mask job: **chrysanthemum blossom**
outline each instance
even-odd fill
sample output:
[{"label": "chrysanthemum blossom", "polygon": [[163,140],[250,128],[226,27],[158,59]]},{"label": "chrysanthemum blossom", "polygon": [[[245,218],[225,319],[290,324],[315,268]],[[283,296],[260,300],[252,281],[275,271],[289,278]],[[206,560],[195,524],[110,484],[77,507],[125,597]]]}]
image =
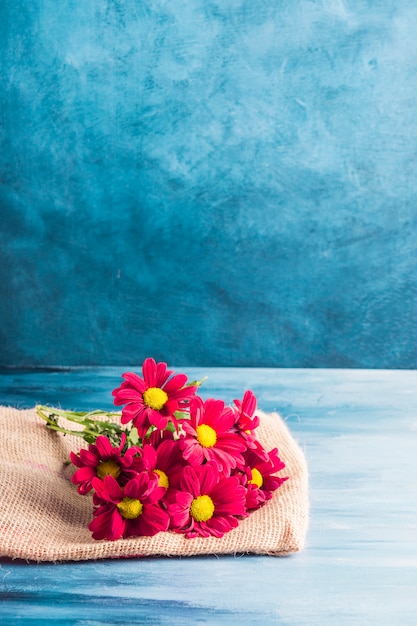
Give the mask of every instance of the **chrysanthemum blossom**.
[{"label": "chrysanthemum blossom", "polygon": [[211,461],[204,465],[196,468],[189,466],[185,467],[180,481],[179,490],[172,492],[168,506],[168,510],[171,520],[170,526],[174,531],[185,534],[187,538],[200,536],[205,537],[213,536],[220,537],[237,526],[239,522],[238,518],[245,516],[245,488],[240,484],[237,477],[222,478],[219,474],[216,464]]},{"label": "chrysanthemum blossom", "polygon": [[127,482],[123,489],[112,476],[105,477],[103,481],[93,478],[93,486],[95,490],[96,501],[99,505],[94,512],[94,518],[89,525],[93,538],[98,540],[102,539],[115,540],[132,536],[152,536],[161,531],[167,531],[169,523],[169,516],[160,506],[159,501],[165,492],[164,488],[159,487],[157,478],[149,476],[148,472],[142,472],[133,479]]},{"label": "chrysanthemum blossom", "polygon": [[98,436],[95,444],[89,444],[88,449],[81,449],[79,454],[70,453],[70,458],[73,464],[80,469],[74,472],[71,479],[74,485],[78,485],[78,492],[82,495],[87,494],[92,488],[92,480],[97,477],[103,479],[108,475],[112,476],[121,484],[125,483],[136,475],[136,456],[139,452],[139,448],[133,447],[129,448],[123,455],[122,453],[126,440],[126,436],[123,432],[121,439],[121,444],[114,448],[108,438],[104,436]]},{"label": "chrysanthemum blossom", "polygon": [[255,415],[257,403],[256,397],[251,390],[247,390],[244,395],[242,401],[234,399],[235,425],[236,430],[244,440],[248,448],[253,449],[259,456],[263,456],[263,460],[267,461],[268,459],[266,452],[265,452],[257,439],[255,431],[259,425],[260,421],[259,417]]},{"label": "chrysanthemum blossom", "polygon": [[179,440],[183,453],[184,458],[193,466],[198,466],[207,461],[212,461],[216,464],[218,471],[228,476],[231,470],[244,464],[242,453],[247,447],[244,441],[239,435],[232,431],[235,421],[234,413],[230,408],[226,408],[224,402],[219,400],[209,399],[204,402],[197,396],[192,403],[190,420],[180,420],[185,436]]},{"label": "chrysanthemum blossom", "polygon": [[244,395],[242,400],[234,399],[235,408],[235,417],[236,415],[235,423],[239,430],[244,431],[254,431],[259,425],[260,421],[259,417],[255,415],[257,403],[256,397],[251,390],[247,390]]},{"label": "chrysanthemum blossom", "polygon": [[159,486],[167,489],[178,487],[178,482],[184,468],[185,463],[181,453],[178,440],[166,439],[160,442],[157,447],[147,443],[143,448],[142,455],[139,464],[140,470],[156,473],[159,481]]},{"label": "chrysanthemum blossom", "polygon": [[285,463],[280,459],[277,447],[267,453],[267,461],[249,449],[245,456],[247,461],[247,466],[245,471],[246,477],[246,484],[248,489],[247,498],[247,509],[258,508],[268,500],[272,498],[273,492],[281,486],[289,478],[276,476],[275,474],[285,468]]},{"label": "chrysanthemum blossom", "polygon": [[142,368],[143,377],[131,372],[123,374],[124,382],[116,389],[112,393],[115,405],[123,405],[121,422],[125,424],[132,421],[143,439],[151,425],[160,430],[166,429],[169,419],[175,423],[174,413],[179,410],[183,410],[187,408],[197,389],[197,386],[185,386],[188,380],[186,375],[182,374],[172,375],[173,371],[167,369],[167,364],[162,362],[156,363],[154,359],[148,357],[144,362]]}]

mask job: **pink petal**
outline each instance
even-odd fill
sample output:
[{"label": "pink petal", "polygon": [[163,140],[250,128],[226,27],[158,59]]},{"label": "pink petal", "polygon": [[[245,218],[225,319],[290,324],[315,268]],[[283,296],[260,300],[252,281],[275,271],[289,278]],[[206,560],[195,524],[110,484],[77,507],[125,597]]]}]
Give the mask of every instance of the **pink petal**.
[{"label": "pink petal", "polygon": [[161,531],[166,531],[168,528],[170,520],[168,513],[162,510],[159,506],[149,505],[144,505],[142,515],[137,519],[140,521],[141,531],[141,535],[151,536]]},{"label": "pink petal", "polygon": [[256,409],[257,400],[255,396],[251,390],[247,390],[244,395],[243,398],[241,412],[246,414],[247,416],[252,417]]},{"label": "pink petal", "polygon": [[167,417],[162,415],[161,414],[160,412],[153,409],[149,408],[146,412],[148,418],[151,424],[156,426],[158,430],[163,430],[166,428],[168,421]]},{"label": "pink petal", "polygon": [[182,424],[183,429],[187,435],[191,435],[193,437],[197,437],[197,433],[196,431],[187,419],[182,419],[178,421]]},{"label": "pink petal", "polygon": [[72,476],[71,480],[72,480],[73,484],[77,484],[92,480],[96,475],[95,471],[92,467],[85,466],[76,471]]},{"label": "pink petal", "polygon": [[219,433],[225,433],[231,430],[235,423],[235,416],[232,409],[227,408],[222,411],[216,414],[210,415],[210,422],[207,422]]},{"label": "pink petal", "polygon": [[145,382],[147,385],[147,387],[156,387],[156,378],[157,368],[155,360],[152,358],[146,358],[142,366],[142,371]]},{"label": "pink petal", "polygon": [[204,403],[203,409],[204,411],[204,423],[211,425],[215,422],[218,422],[220,418],[225,407],[224,401],[214,399],[209,397]]},{"label": "pink petal", "polygon": [[168,439],[161,442],[156,452],[156,463],[154,467],[163,471],[177,462],[182,458],[179,447],[178,443]]},{"label": "pink petal", "polygon": [[123,536],[125,529],[126,525],[126,521],[120,514],[117,508],[115,508],[112,514],[110,522],[110,526],[108,530],[107,538],[110,540],[116,540]]},{"label": "pink petal", "polygon": [[85,450],[84,449],[80,450],[80,457],[81,461],[84,465],[88,465],[92,467],[96,467],[98,464],[100,460],[99,456],[95,454],[89,450]]},{"label": "pink petal", "polygon": [[[97,540],[106,539],[107,537],[107,530],[110,525],[111,521],[112,511],[107,511],[104,507],[101,507],[95,512],[95,516],[88,526],[89,530],[93,532],[93,538]],[[101,513],[101,508],[103,508],[103,513]]]},{"label": "pink petal", "polygon": [[[207,528],[207,524],[204,522],[195,522],[194,524],[194,528],[192,532],[187,532],[186,537],[191,538],[197,536],[206,537],[210,537],[213,533]],[[217,535],[220,536],[222,535]]]},{"label": "pink petal", "polygon": [[122,422],[126,423],[127,421],[131,421],[135,419],[140,417],[141,415],[146,413],[146,405],[141,400],[140,402],[130,403],[123,407],[122,412]]},{"label": "pink petal", "polygon": [[202,464],[205,458],[202,446],[198,442],[193,439],[181,441],[181,447],[183,451],[183,458],[188,461],[190,465],[194,466],[198,466]]},{"label": "pink petal", "polygon": [[110,457],[113,451],[112,446],[110,442],[107,437],[103,436],[98,436],[96,440],[96,445],[99,453],[102,459]]},{"label": "pink petal", "polygon": [[112,502],[118,502],[122,500],[124,495],[122,490],[120,486],[114,477],[109,475],[104,478],[103,483],[109,497]]},{"label": "pink petal", "polygon": [[169,396],[171,392],[177,391],[183,387],[186,383],[188,379],[186,375],[182,374],[177,374],[172,377],[164,386],[164,390]]},{"label": "pink petal", "polygon": [[84,465],[81,461],[79,456],[76,454],[72,452],[70,452],[70,459],[74,466],[75,465],[77,467],[84,467]]},{"label": "pink petal", "polygon": [[142,497],[141,501],[147,505],[154,504],[158,502],[162,499],[166,492],[166,488],[157,486],[144,498]]},{"label": "pink petal", "polygon": [[[175,402],[185,408],[188,408],[189,404],[193,397],[198,387],[185,387],[185,388],[170,392],[170,399],[177,401]],[[187,405],[186,400],[188,403]]]},{"label": "pink petal", "polygon": [[117,449],[118,449],[118,452],[121,453],[124,447],[126,440],[126,435],[124,431],[121,435],[120,442],[120,444]]},{"label": "pink petal", "polygon": [[228,532],[233,528],[237,527],[239,522],[235,517],[231,516],[222,516],[220,517],[214,517],[207,521],[206,524],[211,530],[213,535],[218,537],[222,537],[224,533]]},{"label": "pink petal", "polygon": [[114,397],[114,403],[116,406],[126,404],[132,402],[139,402],[139,403],[143,402],[143,397],[142,393],[136,390],[129,388],[122,388],[117,391],[117,393],[113,393]]},{"label": "pink petal", "polygon": [[229,452],[217,447],[214,447],[208,450],[210,457],[213,461],[217,463],[219,470],[225,472],[226,474],[230,474],[231,469],[236,468],[239,462],[239,464],[243,465],[243,457],[237,454],[234,455]]},{"label": "pink petal", "polygon": [[221,446],[225,451],[234,452],[243,452],[247,447],[244,441],[239,435],[226,433],[227,434],[219,434],[217,438],[217,442],[216,446],[219,447]]},{"label": "pink petal", "polygon": [[209,494],[218,481],[218,476],[219,476],[217,467],[213,463],[208,463],[204,465],[199,473],[200,489],[200,494],[204,495]]},{"label": "pink petal", "polygon": [[173,400],[171,395],[170,399],[166,402],[161,410],[161,414],[162,414],[167,417],[173,417],[173,415],[178,409],[178,401],[174,399]]},{"label": "pink petal", "polygon": [[186,466],[183,472],[180,483],[182,490],[187,492],[191,494],[195,498],[200,495],[200,482],[197,475],[196,471],[191,466]]},{"label": "pink petal", "polygon": [[151,425],[147,417],[147,415],[146,411],[133,420],[133,423],[137,430],[138,430],[138,434],[141,439],[145,439],[146,436]]},{"label": "pink petal", "polygon": [[210,495],[215,505],[216,514],[241,515],[245,515],[245,506],[246,490],[243,485],[239,485],[236,477],[221,479],[218,484],[215,486]]},{"label": "pink petal", "polygon": [[147,388],[147,386],[144,380],[139,376],[135,373],[129,372],[123,374],[123,378],[135,389],[137,389],[140,393],[144,393],[144,392]]},{"label": "pink petal", "polygon": [[131,480],[125,485],[124,490],[125,495],[131,498],[137,499],[141,500],[148,491],[150,486],[151,488],[156,481],[150,480],[149,475],[147,471],[141,471],[135,478]]},{"label": "pink petal", "polygon": [[204,417],[204,402],[200,396],[193,396],[190,406],[190,411],[192,425],[196,427]]},{"label": "pink petal", "polygon": [[273,467],[273,472],[275,472],[280,471],[280,470],[285,468],[285,463],[280,459],[277,448],[276,448],[272,450],[271,450],[268,455],[270,461]]},{"label": "pink petal", "polygon": [[262,488],[263,489],[267,491],[274,491],[280,487],[289,477],[283,477],[283,478],[275,476],[265,476],[263,481]]},{"label": "pink petal", "polygon": [[171,519],[171,526],[175,528],[185,528],[189,526],[190,522],[190,514],[189,512],[193,497],[192,495],[187,493],[181,492],[176,492],[176,501],[173,503],[168,505],[168,513]]},{"label": "pink petal", "polygon": [[143,462],[143,467],[147,470],[153,470],[156,468],[157,454],[153,446],[147,443],[143,448],[142,456]]},{"label": "pink petal", "polygon": [[156,378],[156,385],[154,386],[161,387],[162,387],[167,380],[171,375],[173,371],[167,369],[167,364],[163,362],[161,362],[157,364]]}]

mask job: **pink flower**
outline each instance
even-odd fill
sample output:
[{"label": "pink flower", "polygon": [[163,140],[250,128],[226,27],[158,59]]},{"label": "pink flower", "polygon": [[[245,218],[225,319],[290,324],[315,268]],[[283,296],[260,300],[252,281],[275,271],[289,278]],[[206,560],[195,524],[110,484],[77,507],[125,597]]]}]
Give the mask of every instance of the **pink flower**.
[{"label": "pink flower", "polygon": [[81,449],[78,455],[71,452],[70,457],[73,464],[80,469],[74,472],[71,479],[74,485],[78,485],[78,492],[83,495],[87,494],[92,488],[92,480],[97,477],[103,479],[108,475],[113,476],[119,483],[123,484],[136,475],[135,457],[139,451],[137,447],[132,447],[127,450],[123,456],[122,451],[126,441],[126,436],[123,432],[121,439],[121,444],[117,447],[113,447],[107,437],[103,436],[98,436],[95,444],[89,444],[88,450]]},{"label": "pink flower", "polygon": [[213,461],[216,465],[219,472],[229,475],[231,470],[245,463],[241,453],[246,449],[246,445],[242,438],[232,431],[235,420],[233,410],[225,408],[224,401],[209,399],[204,402],[197,396],[193,402],[191,409],[190,420],[180,420],[185,436],[179,440],[182,449],[184,458],[193,466],[201,465],[206,461]]},{"label": "pink flower", "polygon": [[112,476],[105,477],[103,481],[93,478],[93,486],[96,492],[95,499],[99,504],[94,513],[94,518],[89,525],[94,539],[106,539],[111,541],[132,536],[152,536],[161,531],[167,531],[169,523],[169,515],[159,506],[159,501],[165,492],[165,489],[158,486],[158,478],[149,476],[148,472],[141,472],[133,480],[129,480],[123,489]]},{"label": "pink flower", "polygon": [[195,394],[197,387],[193,386],[185,386],[188,377],[181,373],[172,377],[173,371],[167,369],[166,363],[156,363],[154,359],[148,357],[144,362],[142,368],[143,378],[132,372],[123,374],[124,382],[116,389],[112,393],[115,405],[123,405],[121,422],[125,424],[132,421],[142,438],[145,436],[150,426],[154,426],[158,429],[164,430],[171,419],[176,424],[174,415],[176,411],[185,409]]},{"label": "pink flower", "polygon": [[268,460],[268,456],[259,442],[254,431],[259,425],[260,421],[259,417],[255,415],[257,401],[255,396],[252,391],[248,390],[245,393],[242,401],[236,399],[234,400],[235,406],[235,427],[245,442],[248,448],[253,450],[266,461]]},{"label": "pink flower", "polygon": [[227,532],[238,525],[237,516],[245,516],[245,488],[240,484],[237,477],[220,478],[216,463],[209,462],[203,466],[196,468],[189,466],[185,467],[180,482],[179,490],[171,492],[168,510],[171,520],[171,527],[174,531],[185,534],[187,538],[200,536],[205,537],[213,536],[221,537]]},{"label": "pink flower", "polygon": [[182,474],[185,465],[179,445],[179,440],[175,441],[171,439],[164,439],[157,447],[147,444],[143,447],[143,453],[139,465],[141,470],[157,473],[160,487],[169,488],[178,487],[179,479]]},{"label": "pink flower", "polygon": [[267,461],[264,460],[264,454],[261,458],[252,450],[248,450],[245,456],[247,460],[247,465],[245,471],[246,477],[243,481],[247,487],[247,500],[246,502],[248,510],[261,507],[267,500],[272,499],[272,493],[282,485],[289,477],[281,477],[272,475],[285,468],[285,464],[280,458],[278,454],[278,449],[275,448],[268,453],[264,451],[267,457]]},{"label": "pink flower", "polygon": [[236,408],[236,419],[235,423],[240,431],[252,431],[258,427],[260,422],[259,417],[255,416],[256,406],[257,403],[256,398],[252,391],[248,390],[245,393],[242,401],[235,399],[234,401]]}]

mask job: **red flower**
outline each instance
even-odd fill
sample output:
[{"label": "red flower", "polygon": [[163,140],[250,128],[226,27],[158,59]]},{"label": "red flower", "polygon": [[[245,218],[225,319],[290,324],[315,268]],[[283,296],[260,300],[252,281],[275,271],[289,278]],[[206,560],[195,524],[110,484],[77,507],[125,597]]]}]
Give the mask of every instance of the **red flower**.
[{"label": "red flower", "polygon": [[260,421],[259,417],[255,416],[256,406],[257,403],[256,398],[252,391],[247,390],[244,395],[242,401],[235,399],[234,402],[236,406],[236,425],[240,431],[252,431],[259,426]]},{"label": "red flower", "polygon": [[244,460],[241,453],[246,449],[246,445],[240,436],[231,431],[234,425],[235,419],[233,411],[225,407],[224,402],[219,400],[209,399],[204,402],[197,396],[192,403],[190,420],[180,420],[186,437],[179,439],[184,458],[193,466],[201,465],[206,461],[214,461],[218,470],[228,476],[233,468],[244,465]]},{"label": "red flower", "polygon": [[159,486],[166,488],[178,487],[179,480],[185,465],[179,446],[179,441],[175,441],[171,439],[165,439],[156,447],[147,443],[143,448],[143,452],[139,464],[140,469],[146,471],[156,473],[159,478]]},{"label": "red flower", "polygon": [[94,512],[94,518],[89,525],[94,539],[106,539],[111,541],[132,536],[152,536],[161,531],[167,531],[169,523],[169,515],[159,506],[159,501],[166,490],[158,486],[158,478],[150,477],[147,472],[142,472],[127,483],[123,489],[112,476],[108,476],[102,481],[98,479],[93,479],[93,486],[96,492],[96,501],[99,505]]},{"label": "red flower", "polygon": [[123,374],[124,382],[116,389],[112,393],[115,405],[123,405],[121,422],[125,424],[131,421],[138,430],[139,434],[143,439],[151,425],[161,430],[165,429],[170,419],[175,423],[174,413],[178,410],[183,410],[188,407],[189,402],[195,394],[197,387],[193,386],[185,387],[187,376],[180,374],[172,376],[173,372],[167,369],[166,363],[156,363],[154,359],[148,357],[144,362],[142,368],[143,378],[132,372]]},{"label": "red flower", "polygon": [[257,401],[255,396],[252,391],[248,390],[245,393],[242,401],[236,399],[234,400],[235,406],[235,427],[245,442],[248,448],[253,450],[266,461],[268,460],[268,456],[259,442],[256,437],[255,430],[259,425],[260,421],[259,417],[255,415]]},{"label": "red flower", "polygon": [[72,476],[72,481],[74,485],[78,485],[78,492],[83,495],[87,494],[92,488],[92,480],[97,477],[103,479],[108,475],[113,476],[119,483],[123,484],[136,475],[135,458],[140,449],[133,447],[129,448],[123,456],[122,451],[126,441],[126,436],[123,432],[121,439],[121,444],[117,447],[112,447],[111,443],[107,437],[103,436],[98,436],[95,444],[89,444],[88,450],[81,449],[78,455],[71,452],[70,457],[73,464],[80,469],[76,470]]},{"label": "red flower", "polygon": [[285,464],[280,458],[278,454],[278,450],[276,447],[268,453],[264,451],[267,457],[266,461],[251,450],[245,455],[247,459],[247,466],[245,471],[246,477],[247,495],[247,508],[250,509],[258,508],[263,505],[266,501],[272,498],[272,492],[279,488],[289,477],[281,477],[272,475],[285,468]]},{"label": "red flower", "polygon": [[245,488],[239,482],[237,477],[220,478],[216,464],[210,462],[199,468],[189,466],[185,467],[180,482],[180,489],[171,493],[168,510],[171,520],[171,527],[174,531],[185,534],[187,538],[200,536],[205,537],[213,536],[220,537],[239,524],[236,516],[245,516]]}]

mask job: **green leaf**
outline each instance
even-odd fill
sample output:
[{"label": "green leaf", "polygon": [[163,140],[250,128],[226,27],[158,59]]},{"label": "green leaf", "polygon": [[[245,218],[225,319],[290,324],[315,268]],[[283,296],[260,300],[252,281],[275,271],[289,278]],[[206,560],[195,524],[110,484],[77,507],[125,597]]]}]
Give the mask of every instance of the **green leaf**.
[{"label": "green leaf", "polygon": [[131,445],[137,445],[139,442],[139,438],[138,431],[136,427],[132,427],[132,428],[128,436],[129,441],[133,444]]},{"label": "green leaf", "polygon": [[203,384],[206,379],[207,381],[208,376],[205,376],[199,381],[196,380],[188,383],[184,386],[186,387],[195,386],[199,387]]},{"label": "green leaf", "polygon": [[182,419],[189,419],[189,413],[184,411],[175,411],[174,416],[177,420]]}]

